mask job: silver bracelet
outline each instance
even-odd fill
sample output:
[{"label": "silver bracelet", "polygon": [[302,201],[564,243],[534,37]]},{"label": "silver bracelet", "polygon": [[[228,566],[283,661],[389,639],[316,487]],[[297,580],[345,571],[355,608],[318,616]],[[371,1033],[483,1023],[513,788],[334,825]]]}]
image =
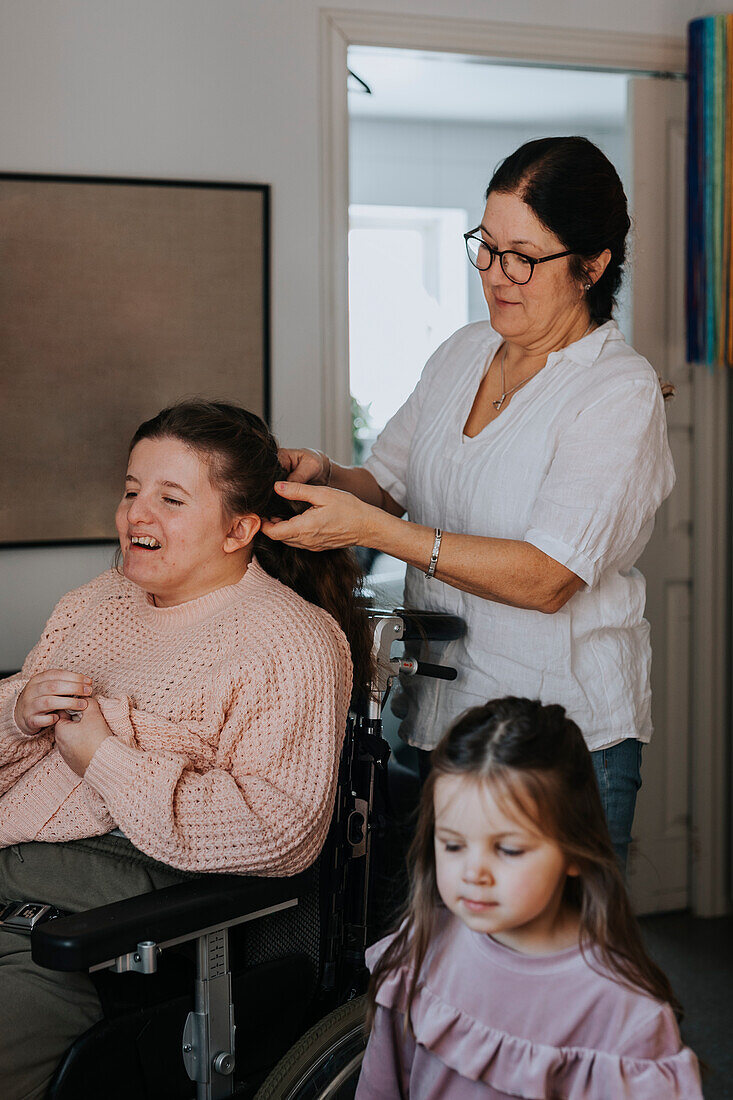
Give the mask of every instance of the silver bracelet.
[{"label": "silver bracelet", "polygon": [[429,579],[433,578],[434,576],[440,550],[441,542],[443,533],[441,529],[436,527],[435,530],[435,539],[432,550],[428,569],[425,573],[425,577]]}]

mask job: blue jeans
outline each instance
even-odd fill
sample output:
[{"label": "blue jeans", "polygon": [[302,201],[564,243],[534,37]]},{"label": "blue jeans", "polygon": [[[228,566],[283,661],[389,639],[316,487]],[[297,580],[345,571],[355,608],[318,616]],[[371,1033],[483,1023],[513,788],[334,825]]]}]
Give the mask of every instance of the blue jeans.
[{"label": "blue jeans", "polygon": [[623,870],[625,871],[637,794],[641,784],[640,768],[643,743],[633,738],[629,738],[612,747],[591,752],[591,757],[612,842]]}]

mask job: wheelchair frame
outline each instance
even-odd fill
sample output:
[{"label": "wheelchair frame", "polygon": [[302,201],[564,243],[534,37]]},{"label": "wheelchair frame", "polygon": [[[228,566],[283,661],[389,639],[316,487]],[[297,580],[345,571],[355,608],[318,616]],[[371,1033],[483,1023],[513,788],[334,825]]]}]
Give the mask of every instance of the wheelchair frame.
[{"label": "wheelchair frame", "polygon": [[[296,906],[314,882],[314,868],[285,879],[229,875],[208,875],[92,910],[60,918],[34,927],[31,938],[33,960],[40,966],[61,971],[99,971],[155,973],[161,951],[194,939],[196,944],[195,1000],[182,1035],[182,1056],[188,1076],[195,1083],[197,1100],[218,1100],[235,1094],[235,1021],[229,953],[229,929]],[[323,1002],[334,1007],[363,992],[368,978],[363,956],[369,941],[369,907],[375,786],[379,775],[385,775],[390,750],[382,735],[382,706],[393,678],[399,671],[454,678],[456,671],[390,656],[393,643],[405,639],[453,639],[466,630],[460,618],[434,613],[415,612],[370,610],[373,635],[374,676],[366,713],[351,712],[339,769],[339,780],[332,829],[336,841],[332,846],[333,866],[328,868],[332,889],[319,991]],[[67,1054],[55,1076],[49,1096],[56,1096],[55,1085],[62,1083]]]}]

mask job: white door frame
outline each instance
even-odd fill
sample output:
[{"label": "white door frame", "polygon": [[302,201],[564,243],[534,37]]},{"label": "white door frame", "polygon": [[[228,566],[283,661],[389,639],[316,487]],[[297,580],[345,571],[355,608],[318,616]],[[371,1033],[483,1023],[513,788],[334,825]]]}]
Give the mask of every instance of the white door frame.
[{"label": "white door frame", "polygon": [[[322,345],[323,447],[340,462],[349,462],[351,454],[348,358],[348,146],[347,49],[353,45],[461,53],[498,59],[647,73],[682,74],[686,73],[686,43],[682,38],[644,34],[530,26],[474,20],[324,9],[320,12],[321,215],[321,335]],[[728,590],[727,509],[727,377],[723,371],[710,375],[697,367],[693,385],[694,425],[693,434],[695,505],[694,519],[692,711],[695,724],[692,737],[691,803],[693,850],[690,884],[693,909],[698,915],[715,915],[727,911],[727,693],[727,594]]]}]

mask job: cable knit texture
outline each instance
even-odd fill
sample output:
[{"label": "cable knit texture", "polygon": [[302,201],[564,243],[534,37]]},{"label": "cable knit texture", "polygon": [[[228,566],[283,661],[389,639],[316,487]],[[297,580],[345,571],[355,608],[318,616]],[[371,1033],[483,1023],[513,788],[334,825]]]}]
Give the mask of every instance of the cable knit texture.
[{"label": "cable knit texture", "polygon": [[[270,576],[253,560],[240,582],[174,608],[157,608],[142,590],[112,570],[62,598],[19,675],[0,682],[0,847],[32,840],[57,842],[104,834],[118,826],[141,851],[178,869],[285,876],[311,865],[322,848],[332,813],[338,763],[351,692],[351,661],[347,639],[331,617]],[[52,730],[29,738],[20,731],[13,718],[17,696],[33,674],[48,668],[61,668],[89,676],[112,735],[97,750],[82,780],[68,768],[56,748]]]}]

